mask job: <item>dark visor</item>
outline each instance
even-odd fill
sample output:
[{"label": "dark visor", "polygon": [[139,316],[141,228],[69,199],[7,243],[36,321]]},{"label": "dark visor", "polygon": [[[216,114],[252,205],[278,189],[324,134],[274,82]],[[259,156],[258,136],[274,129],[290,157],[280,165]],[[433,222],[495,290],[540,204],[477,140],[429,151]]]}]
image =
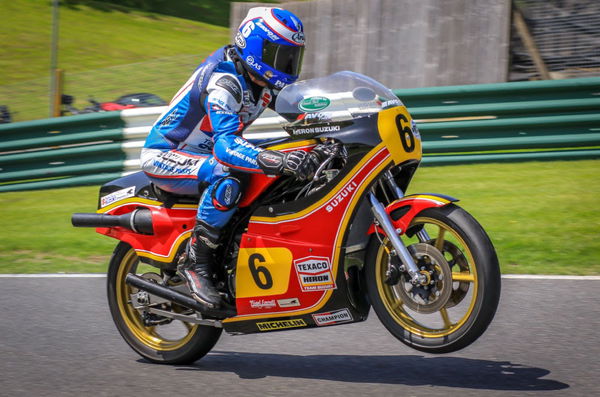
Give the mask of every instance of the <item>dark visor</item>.
[{"label": "dark visor", "polygon": [[263,44],[263,48],[262,61],[266,64],[281,72],[295,76],[299,75],[302,63],[303,54],[304,50],[304,46],[282,45],[273,43],[269,41],[265,40]]}]

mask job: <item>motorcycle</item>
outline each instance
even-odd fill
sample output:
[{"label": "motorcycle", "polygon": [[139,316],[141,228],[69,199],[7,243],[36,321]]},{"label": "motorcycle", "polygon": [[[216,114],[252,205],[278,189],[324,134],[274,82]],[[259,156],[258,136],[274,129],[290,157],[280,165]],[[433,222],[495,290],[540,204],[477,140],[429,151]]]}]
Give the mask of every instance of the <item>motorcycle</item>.
[{"label": "motorcycle", "polygon": [[156,95],[148,93],[136,93],[121,96],[114,101],[100,102],[91,97],[88,98],[89,106],[83,109],[79,109],[74,106],[75,97],[70,95],[63,94],[61,97],[61,116],[70,115],[83,114],[96,112],[115,111],[143,107],[153,107],[164,106],[168,105],[165,101]]},{"label": "motorcycle", "polygon": [[326,144],[328,156],[310,181],[299,181],[289,176],[274,177],[261,174],[245,174],[248,179],[238,211],[223,233],[215,255],[214,280],[225,304],[213,310],[192,299],[188,289],[176,271],[177,264],[185,258],[185,247],[193,226],[199,197],[173,195],[154,186],[141,171],[101,186],[97,213],[72,215],[72,224],[81,227],[96,227],[97,232],[120,240],[109,262],[107,288],[109,307],[118,331],[133,350],[152,362],[176,364],[192,363],[208,353],[224,331],[231,334],[247,334],[348,324],[366,320],[371,307],[388,331],[409,347],[428,353],[448,353],[467,347],[483,334],[495,315],[500,295],[500,275],[498,261],[492,242],[479,223],[456,203],[457,199],[441,194],[404,194],[423,156],[420,132],[404,105],[392,91],[371,78],[353,72],[340,72],[330,76],[298,82],[281,90],[275,105],[288,137],[253,141],[256,145],[277,151],[310,150],[317,144]]}]

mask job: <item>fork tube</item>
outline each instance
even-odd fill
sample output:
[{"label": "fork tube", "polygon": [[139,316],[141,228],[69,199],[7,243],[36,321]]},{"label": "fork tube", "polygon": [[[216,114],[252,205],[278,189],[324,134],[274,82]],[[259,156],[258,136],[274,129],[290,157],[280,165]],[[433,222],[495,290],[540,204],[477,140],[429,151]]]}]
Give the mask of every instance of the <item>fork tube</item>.
[{"label": "fork tube", "polygon": [[411,277],[411,282],[416,283],[422,281],[425,277],[419,273],[419,270],[417,266],[409,252],[398,235],[383,206],[372,192],[368,192],[368,196],[372,207],[372,210],[377,220],[397,253],[402,261],[402,263],[406,265],[408,273]]},{"label": "fork tube", "polygon": [[430,236],[429,235],[425,229],[424,228],[417,232],[417,237],[418,237],[420,242],[425,243],[431,240]]},{"label": "fork tube", "polygon": [[391,172],[389,170],[385,172],[384,176],[386,181],[388,185],[395,194],[396,195],[395,199],[397,200],[403,197],[404,197],[404,193],[397,184]]}]

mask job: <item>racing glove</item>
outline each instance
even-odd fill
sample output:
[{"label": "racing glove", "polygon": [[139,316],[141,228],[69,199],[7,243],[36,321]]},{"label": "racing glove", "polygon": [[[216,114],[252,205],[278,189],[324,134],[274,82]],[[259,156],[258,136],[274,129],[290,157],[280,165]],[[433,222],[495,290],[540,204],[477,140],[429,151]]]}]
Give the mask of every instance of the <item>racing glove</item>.
[{"label": "racing glove", "polygon": [[333,157],[337,155],[341,148],[340,144],[336,143],[330,144],[326,143],[324,144],[320,144],[314,147],[310,153],[316,156],[318,160],[319,164],[323,162],[328,158]]},{"label": "racing glove", "polygon": [[299,150],[290,152],[283,152],[271,150],[264,150],[258,154],[257,159],[258,164],[266,175],[280,175],[285,174],[294,176],[300,180],[306,180],[312,178],[320,163],[319,154]]}]

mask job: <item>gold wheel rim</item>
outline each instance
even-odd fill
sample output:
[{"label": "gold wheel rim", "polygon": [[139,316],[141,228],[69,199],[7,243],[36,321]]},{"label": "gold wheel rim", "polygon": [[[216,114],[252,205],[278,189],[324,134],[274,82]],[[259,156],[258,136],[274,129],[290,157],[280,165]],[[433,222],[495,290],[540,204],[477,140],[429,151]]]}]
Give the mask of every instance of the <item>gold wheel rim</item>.
[{"label": "gold wheel rim", "polygon": [[138,258],[134,250],[130,249],[124,256],[120,264],[116,279],[116,299],[121,316],[127,327],[134,337],[149,348],[159,351],[171,351],[181,348],[189,342],[199,326],[195,324],[183,323],[187,330],[187,334],[179,339],[167,339],[159,334],[156,330],[156,326],[145,326],[138,311],[130,304],[130,295],[132,292],[132,287],[125,283],[125,276],[134,270],[134,266],[138,263]]},{"label": "gold wheel rim", "polygon": [[[392,286],[385,284],[387,265],[387,253],[384,246],[390,243],[385,238],[377,253],[376,260],[376,283],[380,297],[388,313],[406,331],[424,338],[438,338],[447,336],[457,331],[468,321],[474,309],[477,297],[478,285],[477,268],[469,248],[461,237],[451,227],[439,220],[426,217],[417,217],[411,222],[411,226],[419,224],[426,224],[433,225],[438,228],[438,234],[434,239],[434,245],[437,249],[442,246],[446,236],[450,235],[459,243],[463,253],[468,260],[469,272],[452,272],[453,282],[466,282],[471,283],[472,291],[470,301],[464,314],[454,321],[450,317],[449,308],[443,307],[438,312],[442,326],[435,328],[429,327],[416,320],[410,312],[406,310],[402,301],[398,297]],[[433,313],[426,316],[433,316],[437,314]]]}]

